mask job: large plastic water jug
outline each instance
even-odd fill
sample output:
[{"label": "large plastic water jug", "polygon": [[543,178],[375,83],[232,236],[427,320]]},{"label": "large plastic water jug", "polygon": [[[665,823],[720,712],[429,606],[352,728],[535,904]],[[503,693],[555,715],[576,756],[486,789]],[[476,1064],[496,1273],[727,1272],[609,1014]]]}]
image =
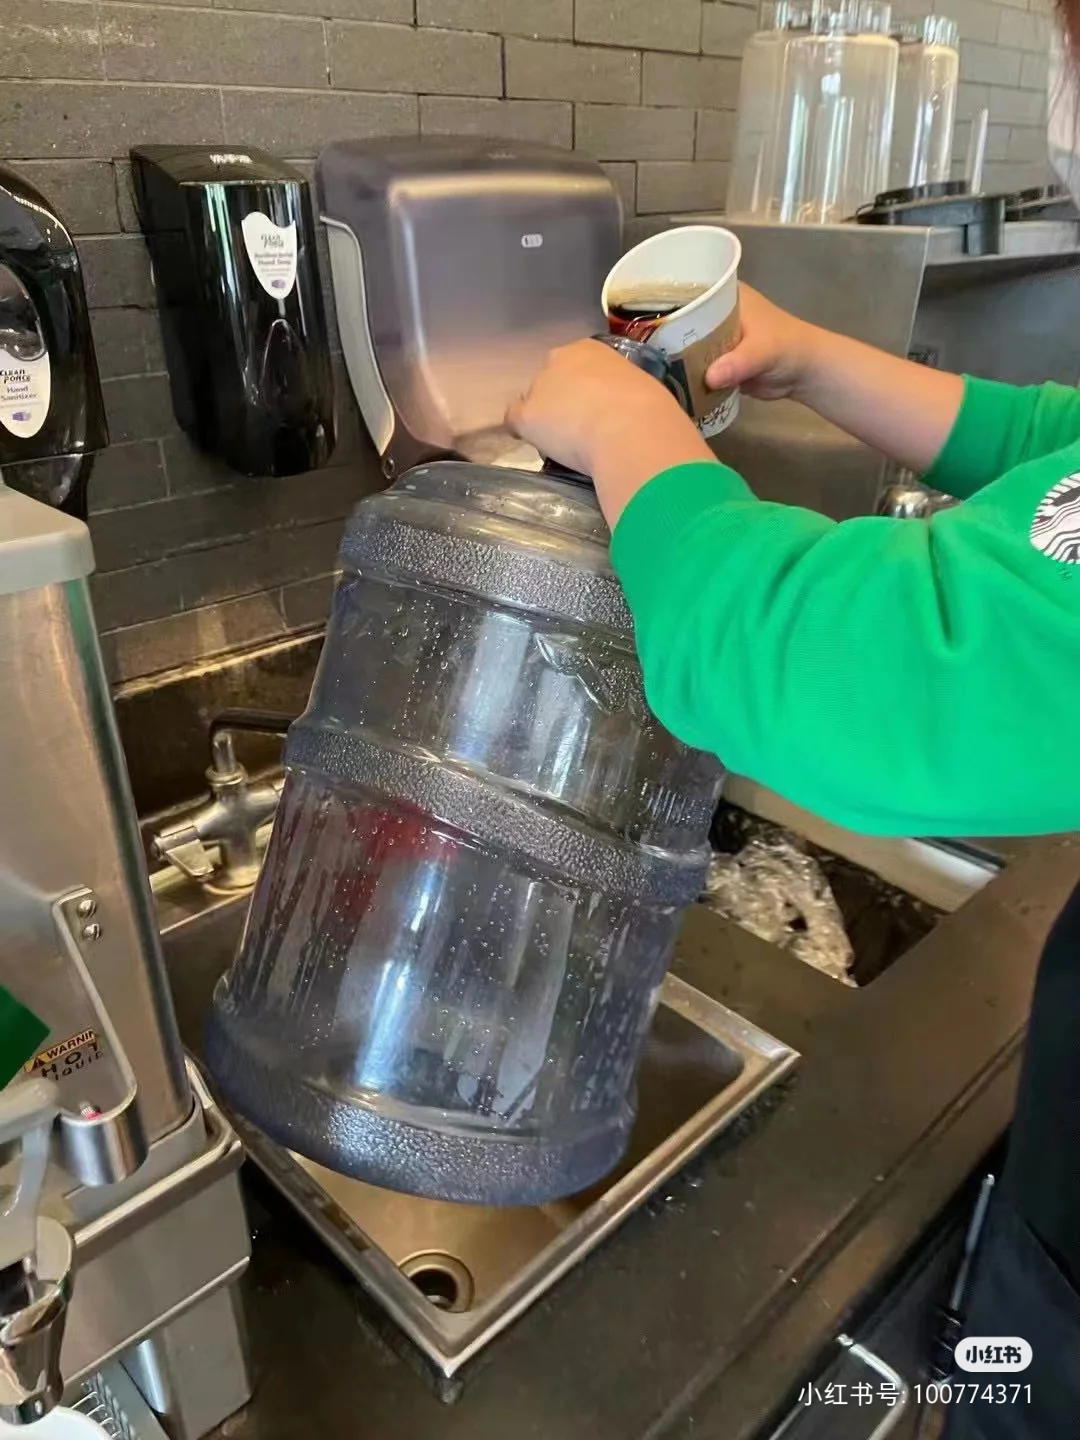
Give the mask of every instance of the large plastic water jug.
[{"label": "large plastic water jug", "polygon": [[626,1145],[634,1114],[634,1074],[683,907],[699,894],[707,862],[707,835],[721,776],[719,762],[672,739],[646,707],[628,610],[608,560],[608,533],[590,488],[529,473],[444,462],[418,468],[358,506],[348,526],[328,634],[308,709],[288,734],[281,804],[238,957],[218,987],[207,1036],[210,1067],[229,1102],[281,1143],[341,1172],[419,1195],[488,1203],[535,1203],[584,1188],[616,1163]]}]

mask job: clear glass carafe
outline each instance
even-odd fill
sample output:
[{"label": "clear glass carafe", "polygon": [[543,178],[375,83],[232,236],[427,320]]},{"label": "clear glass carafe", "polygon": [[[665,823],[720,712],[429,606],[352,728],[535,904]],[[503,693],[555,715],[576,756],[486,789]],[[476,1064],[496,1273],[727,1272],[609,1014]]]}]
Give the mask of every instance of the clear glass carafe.
[{"label": "clear glass carafe", "polygon": [[795,223],[831,223],[848,219],[887,185],[899,45],[889,34],[890,7],[875,0],[812,0],[806,4],[781,1],[762,10],[762,26],[751,38],[744,53],[732,171],[726,207],[729,216]]},{"label": "clear glass carafe", "polygon": [[900,44],[888,189],[898,189],[948,180],[950,175],[959,71],[958,32],[956,22],[944,16],[932,16],[898,22],[893,32]]}]

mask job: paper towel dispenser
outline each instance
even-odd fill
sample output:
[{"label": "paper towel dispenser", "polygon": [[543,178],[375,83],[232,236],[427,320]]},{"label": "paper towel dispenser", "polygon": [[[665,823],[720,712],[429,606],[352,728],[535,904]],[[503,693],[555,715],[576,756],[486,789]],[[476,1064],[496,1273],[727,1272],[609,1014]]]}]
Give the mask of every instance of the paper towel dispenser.
[{"label": "paper towel dispenser", "polygon": [[507,433],[502,422],[508,402],[526,386],[550,348],[607,329],[599,298],[605,275],[620,253],[621,216],[618,196],[599,165],[579,154],[537,144],[467,137],[395,137],[332,142],[321,151],[316,168],[319,199],[328,237],[338,322],[348,372],[359,405],[388,477],[434,456],[454,456],[485,463],[539,467],[538,454]]},{"label": "paper towel dispenser", "polygon": [[299,473],[326,464],[334,445],[332,377],[308,183],[299,172],[261,151],[164,145],[139,147],[131,151],[137,207],[151,255],[161,311],[163,337],[175,412],[182,427],[203,450],[220,457],[241,474],[270,476]]}]

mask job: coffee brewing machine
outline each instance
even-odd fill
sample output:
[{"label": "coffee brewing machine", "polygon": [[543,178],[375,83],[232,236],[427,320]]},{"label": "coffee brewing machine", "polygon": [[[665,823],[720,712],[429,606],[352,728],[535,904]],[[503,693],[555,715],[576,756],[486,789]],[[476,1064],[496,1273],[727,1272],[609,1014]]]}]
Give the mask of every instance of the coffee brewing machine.
[{"label": "coffee brewing machine", "polygon": [[[120,1360],[174,1440],[195,1440],[247,1400],[249,1388],[234,1284],[249,1259],[249,1240],[237,1179],[242,1150],[232,1129],[184,1058],[174,1020],[127,776],[88,596],[93,557],[89,533],[83,522],[0,483],[0,744],[3,804],[0,816],[0,986],[42,1023],[44,1034],[0,1096],[4,1205],[0,1217],[0,1418],[16,1423],[34,1422],[109,1361]],[[92,453],[108,443],[78,258],[69,233],[46,199],[14,174],[0,168],[0,470]]]}]

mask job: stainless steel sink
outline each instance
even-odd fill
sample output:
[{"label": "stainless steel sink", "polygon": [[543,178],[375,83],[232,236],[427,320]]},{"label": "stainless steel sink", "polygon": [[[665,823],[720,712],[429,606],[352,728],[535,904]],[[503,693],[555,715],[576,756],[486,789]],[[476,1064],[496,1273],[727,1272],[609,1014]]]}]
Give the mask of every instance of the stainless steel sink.
[{"label": "stainless steel sink", "polygon": [[[541,1207],[497,1208],[430,1201],[368,1186],[289,1153],[237,1118],[236,1125],[253,1159],[298,1208],[331,1249],[439,1369],[448,1377],[497,1335],[797,1061],[797,1053],[678,978],[667,977],[640,1072],[638,1117],[627,1155],[617,1170],[586,1192]],[[197,1055],[201,1048],[201,1028],[214,983],[231,959],[243,918],[244,901],[217,899],[189,884],[170,882],[156,884],[166,957],[184,1041]]]},{"label": "stainless steel sink", "polygon": [[[534,1208],[491,1208],[425,1200],[367,1186],[287,1152],[233,1116],[253,1159],[297,1207],[325,1242],[439,1369],[450,1377],[798,1061],[796,1052],[675,976],[667,978],[639,1077],[639,1113],[628,1154],[619,1168],[598,1185],[566,1200]],[[726,798],[754,820],[763,818],[796,832],[823,854],[854,941],[862,918],[870,920],[860,979],[870,980],[913,945],[945,912],[956,908],[992,876],[996,862],[971,850],[946,850],[923,841],[873,841],[826,825],[764,791],[735,780]],[[157,876],[154,886],[181,1031],[188,1047],[199,1055],[202,1025],[215,981],[233,958],[247,897],[215,893],[175,877]]]},{"label": "stainless steel sink", "polygon": [[[991,880],[1004,861],[971,842],[871,838],[841,829],[740,778],[728,776],[710,837],[716,852],[738,855],[748,842],[777,840],[791,844],[814,862],[833,899],[850,947],[849,978],[860,989],[876,980],[932,930],[946,913],[954,912]],[[798,900],[791,907],[793,922],[786,938],[766,929],[768,940],[797,953]],[[745,928],[755,929],[751,918]]]}]

